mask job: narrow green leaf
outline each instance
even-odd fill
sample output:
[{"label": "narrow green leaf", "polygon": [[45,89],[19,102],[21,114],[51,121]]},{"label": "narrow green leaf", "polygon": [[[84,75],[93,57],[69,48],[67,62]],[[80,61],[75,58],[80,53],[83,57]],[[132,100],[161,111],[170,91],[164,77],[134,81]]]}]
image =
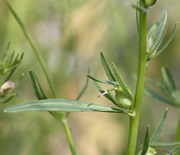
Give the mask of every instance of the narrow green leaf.
[{"label": "narrow green leaf", "polygon": [[84,85],[82,89],[76,98],[76,100],[79,100],[82,96],[86,90],[88,86],[89,82],[89,78],[87,77],[86,76],[86,80]]},{"label": "narrow green leaf", "polygon": [[180,146],[180,142],[171,142],[167,143],[161,142],[154,142],[149,144],[151,145],[149,146],[156,147],[161,147],[174,146],[178,146],[176,145]]},{"label": "narrow green leaf", "polygon": [[105,84],[113,85],[118,86],[120,85],[116,82],[112,81],[108,81],[100,80],[89,74],[87,74],[88,77],[94,81],[97,82]]},{"label": "narrow green leaf", "polygon": [[156,53],[155,57],[156,57],[162,53],[169,45],[173,39],[175,35],[176,29],[176,23],[171,34],[166,42],[160,50]]},{"label": "narrow green leaf", "polygon": [[109,66],[103,53],[100,53],[101,59],[102,64],[106,73],[106,74],[110,81],[116,81],[116,80]]},{"label": "narrow green leaf", "polygon": [[173,93],[171,92],[176,90],[176,87],[175,82],[169,69],[167,68],[169,67],[162,67],[161,69],[163,82],[165,86],[165,89],[168,90],[169,93]]},{"label": "narrow green leaf", "polygon": [[118,72],[116,65],[113,63],[112,64],[112,70],[117,82],[118,82],[122,89],[126,94],[128,98],[132,100],[133,98],[131,93],[130,92],[128,87],[127,86],[122,80]]},{"label": "narrow green leaf", "polygon": [[149,31],[148,33],[147,40],[147,49],[148,53],[151,53],[159,47],[162,41],[166,31],[167,25],[167,11],[164,11],[158,20],[152,27]]},{"label": "narrow green leaf", "polygon": [[20,104],[6,108],[4,111],[5,112],[16,112],[35,111],[53,111],[70,112],[107,112],[116,113],[120,113],[124,112],[120,109],[97,104],[84,102],[79,101],[75,100],[63,99],[48,99],[46,100],[40,100],[36,101],[28,102],[24,104]]},{"label": "narrow green leaf", "polygon": [[147,126],[146,133],[143,146],[141,155],[146,155],[146,153],[148,150],[150,138],[150,126]]},{"label": "narrow green leaf", "polygon": [[34,91],[36,96],[39,100],[46,99],[47,99],[47,98],[41,86],[37,77],[33,71],[29,71],[29,73],[31,80]]},{"label": "narrow green leaf", "polygon": [[155,146],[153,144],[155,143],[157,139],[160,135],[163,129],[165,123],[166,117],[167,119],[168,109],[166,109],[159,124],[152,137],[151,136],[150,144],[151,146]]}]

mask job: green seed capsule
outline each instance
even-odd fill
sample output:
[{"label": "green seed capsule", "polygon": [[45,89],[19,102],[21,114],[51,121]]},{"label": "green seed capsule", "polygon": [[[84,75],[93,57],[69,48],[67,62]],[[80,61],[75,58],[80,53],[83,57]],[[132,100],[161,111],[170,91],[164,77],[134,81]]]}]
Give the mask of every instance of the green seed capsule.
[{"label": "green seed capsule", "polygon": [[149,7],[154,5],[155,4],[157,0],[142,0],[145,6],[145,7]]},{"label": "green seed capsule", "polygon": [[119,101],[119,105],[124,108],[129,108],[132,104],[132,103],[129,99],[125,98],[120,98]]}]

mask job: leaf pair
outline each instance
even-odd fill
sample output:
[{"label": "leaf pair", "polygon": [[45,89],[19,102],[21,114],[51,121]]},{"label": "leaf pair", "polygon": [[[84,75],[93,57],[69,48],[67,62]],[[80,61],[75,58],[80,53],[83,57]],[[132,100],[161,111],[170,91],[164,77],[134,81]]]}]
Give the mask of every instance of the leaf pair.
[{"label": "leaf pair", "polygon": [[173,38],[175,34],[176,28],[176,23],[173,30],[168,39],[164,44],[162,47],[160,47],[162,43],[166,33],[167,27],[167,11],[164,11],[157,22],[152,26],[148,33],[147,40],[147,57],[148,61],[156,57],[166,49],[169,45]]},{"label": "leaf pair", "polygon": [[[116,65],[113,62],[111,66],[107,63],[106,59],[103,53],[100,54],[101,58],[101,61],[105,72],[109,80],[109,81],[100,80],[96,78],[91,74],[86,75],[90,78],[90,79],[94,81],[97,89],[98,89],[100,93],[113,103],[115,105],[121,108],[125,109],[129,109],[132,104],[133,100],[133,98],[132,94],[130,90],[126,84],[121,78],[119,73],[118,72]],[[98,83],[107,84],[112,86],[113,88],[106,90],[106,91],[102,89]]]}]

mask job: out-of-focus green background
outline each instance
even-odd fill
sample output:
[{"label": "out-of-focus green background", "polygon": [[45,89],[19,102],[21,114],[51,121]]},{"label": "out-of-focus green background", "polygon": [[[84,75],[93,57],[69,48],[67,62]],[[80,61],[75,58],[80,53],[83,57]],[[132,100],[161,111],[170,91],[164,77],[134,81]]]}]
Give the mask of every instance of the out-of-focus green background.
[{"label": "out-of-focus green background", "polygon": [[[59,98],[66,98],[73,99],[77,96],[84,84],[86,77],[87,68],[90,67],[91,71],[98,77],[102,79],[106,79],[100,61],[99,54],[102,50],[111,62],[115,62],[118,66],[123,78],[134,88],[135,82],[132,78],[132,74],[136,73],[137,69],[137,36],[135,18],[135,10],[131,8],[130,4],[136,2],[132,0],[31,0],[9,0],[12,5],[21,17],[36,42],[46,61],[58,92]],[[43,84],[44,88],[48,93],[48,86],[36,60],[19,27],[5,5],[4,1],[0,0],[0,52],[3,53],[7,43],[11,41],[11,49],[16,51],[25,53],[24,59],[19,69],[13,77],[15,81],[20,73],[25,73],[25,77],[16,89],[19,93],[19,96],[6,105],[0,105],[0,155],[70,155],[70,153],[61,124],[45,112],[40,112],[16,113],[10,114],[1,112],[8,105],[18,104],[35,99],[28,75],[28,70],[34,70]],[[128,118],[124,115],[100,113],[73,113],[68,117],[78,150],[81,155],[123,155],[123,149],[127,145]],[[149,65],[147,75],[153,79],[161,81],[160,72],[161,65],[169,64],[177,83],[180,89],[180,60],[180,55],[179,51],[180,47],[180,29],[178,23],[177,32],[173,41],[163,54],[154,60]],[[139,143],[142,141],[146,125],[150,123],[153,131],[157,124],[164,110],[167,106],[145,95],[144,100],[140,131],[139,139]],[[149,25],[153,24],[163,10],[167,9],[169,14],[169,26],[167,34],[170,34],[174,24],[180,21],[180,0],[158,0],[156,6],[151,11],[149,18]],[[169,107],[168,123],[166,125],[161,140],[168,141],[173,141],[175,136],[175,130],[178,117],[178,112],[176,109]],[[88,89],[81,100],[103,104],[109,104],[109,102],[102,97],[98,98],[99,93],[91,81]],[[167,148],[161,150],[162,154]]]}]

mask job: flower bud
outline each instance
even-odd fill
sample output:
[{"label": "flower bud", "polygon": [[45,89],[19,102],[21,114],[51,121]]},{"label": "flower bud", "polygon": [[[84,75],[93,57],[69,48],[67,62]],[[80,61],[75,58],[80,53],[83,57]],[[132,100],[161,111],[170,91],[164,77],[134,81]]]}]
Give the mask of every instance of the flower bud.
[{"label": "flower bud", "polygon": [[145,7],[149,7],[154,5],[155,4],[157,0],[142,0],[145,6]]},{"label": "flower bud", "polygon": [[12,81],[9,81],[5,82],[5,83],[1,85],[0,90],[0,95],[1,97],[4,96],[15,87],[13,82]]}]

